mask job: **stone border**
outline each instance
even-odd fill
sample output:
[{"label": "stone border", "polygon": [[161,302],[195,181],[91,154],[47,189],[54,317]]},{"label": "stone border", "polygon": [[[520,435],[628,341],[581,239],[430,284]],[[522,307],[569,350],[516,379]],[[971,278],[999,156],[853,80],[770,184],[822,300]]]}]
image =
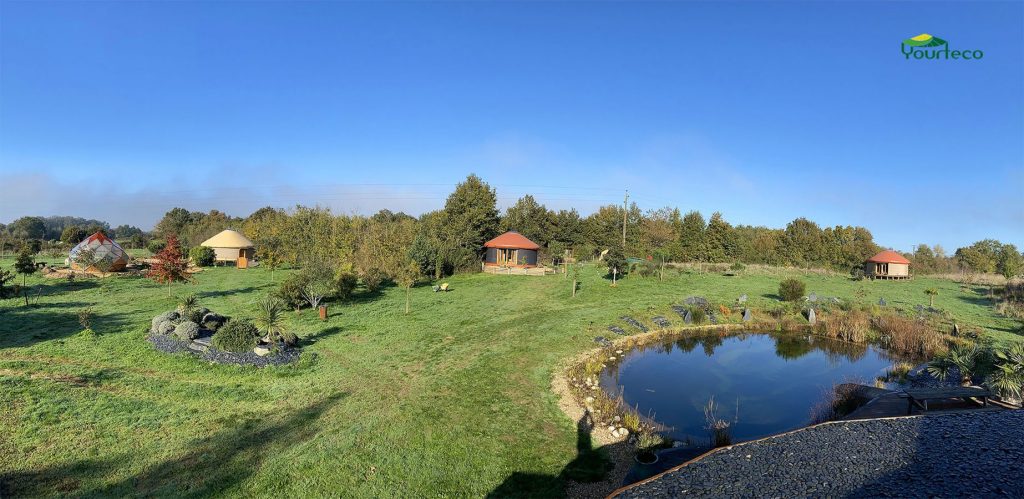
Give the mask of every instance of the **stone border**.
[{"label": "stone border", "polygon": [[204,351],[197,351],[189,347],[190,344],[168,335],[162,335],[146,334],[146,340],[151,343],[156,350],[163,353],[174,354],[185,352],[203,360],[223,365],[231,365],[260,367],[288,365],[298,361],[302,351],[297,348],[291,348],[285,349],[278,353],[265,356],[260,356],[251,351],[240,353],[222,351],[211,346]]}]

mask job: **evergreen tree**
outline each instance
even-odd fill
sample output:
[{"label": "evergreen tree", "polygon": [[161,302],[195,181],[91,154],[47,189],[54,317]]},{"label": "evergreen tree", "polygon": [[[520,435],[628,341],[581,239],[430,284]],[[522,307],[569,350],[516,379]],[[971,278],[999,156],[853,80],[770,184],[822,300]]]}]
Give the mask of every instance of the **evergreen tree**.
[{"label": "evergreen tree", "polygon": [[447,244],[459,250],[457,267],[469,267],[476,265],[484,250],[483,243],[498,235],[500,223],[496,203],[496,191],[474,174],[470,174],[449,196],[444,207],[445,229]]},{"label": "evergreen tree", "polygon": [[703,216],[697,211],[689,211],[682,219],[679,238],[681,257],[682,261],[703,261],[706,259],[703,253],[706,225]]}]

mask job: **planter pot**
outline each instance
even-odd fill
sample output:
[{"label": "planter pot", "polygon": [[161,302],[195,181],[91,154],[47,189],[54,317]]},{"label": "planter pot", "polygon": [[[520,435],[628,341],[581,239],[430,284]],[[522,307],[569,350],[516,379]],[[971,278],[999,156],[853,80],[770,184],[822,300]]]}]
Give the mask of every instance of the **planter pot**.
[{"label": "planter pot", "polygon": [[320,305],[319,308],[319,317],[322,321],[327,319],[327,306],[325,305]]},{"label": "planter pot", "polygon": [[654,464],[658,462],[658,455],[654,453],[648,454],[637,454],[633,456],[636,462],[642,465],[650,465]]}]

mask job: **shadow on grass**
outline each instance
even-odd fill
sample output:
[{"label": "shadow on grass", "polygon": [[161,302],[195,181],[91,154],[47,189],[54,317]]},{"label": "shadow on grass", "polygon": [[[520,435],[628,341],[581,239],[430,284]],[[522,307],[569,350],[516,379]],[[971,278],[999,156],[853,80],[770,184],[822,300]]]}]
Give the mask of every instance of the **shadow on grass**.
[{"label": "shadow on grass", "polygon": [[[623,446],[627,444],[622,442],[596,449],[593,448],[591,436],[593,429],[592,417],[587,412],[577,423],[577,457],[565,466],[558,475],[549,475],[517,472],[512,474],[486,496],[492,498],[517,497],[564,497],[567,482],[593,483],[603,481],[614,466],[606,456],[611,447]],[[612,490],[620,484],[615,484]]]},{"label": "shadow on grass", "polygon": [[128,462],[135,460],[135,456],[123,455],[116,459],[85,459],[43,469],[10,472],[0,475],[0,495],[7,497],[34,497],[54,495],[96,496],[220,496],[247,479],[259,470],[265,458],[315,437],[317,433],[315,421],[347,394],[338,393],[272,421],[261,419],[248,419],[240,421],[232,427],[196,441],[187,452],[177,457],[145,468],[141,473],[107,485],[96,483],[82,485],[85,481],[113,475]]},{"label": "shadow on grass", "polygon": [[[92,303],[78,302],[58,302],[26,306],[22,305],[0,309],[0,321],[4,326],[0,331],[0,348],[19,347],[30,346],[39,342],[66,338],[80,332],[83,328],[79,322],[78,311],[92,305]],[[122,313],[103,314],[95,313],[91,317],[92,329],[101,334],[107,331],[120,329],[128,323],[128,317]]]},{"label": "shadow on grass", "polygon": [[225,290],[207,291],[201,291],[195,294],[201,298],[205,298],[222,297],[241,294],[248,294],[257,291],[259,291],[270,286],[270,282],[269,284],[256,286],[248,286],[240,288],[234,288]]}]

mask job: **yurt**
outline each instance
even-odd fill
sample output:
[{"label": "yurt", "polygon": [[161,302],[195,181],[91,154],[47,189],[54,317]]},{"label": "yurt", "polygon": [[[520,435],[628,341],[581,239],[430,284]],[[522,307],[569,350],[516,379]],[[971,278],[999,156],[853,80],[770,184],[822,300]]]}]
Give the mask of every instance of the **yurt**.
[{"label": "yurt", "polygon": [[531,268],[537,266],[539,245],[515,231],[510,231],[486,242],[484,246],[486,250],[484,262],[485,266],[521,268]]},{"label": "yurt", "polygon": [[254,246],[253,242],[240,233],[231,229],[227,229],[201,243],[201,246],[213,248],[215,254],[215,262],[229,262],[235,264],[239,268],[247,268],[248,264],[254,257]]},{"label": "yurt", "polygon": [[865,274],[872,279],[909,279],[910,275],[909,271],[910,261],[897,252],[890,250],[885,250],[869,258],[865,263]]},{"label": "yurt", "polygon": [[69,262],[72,269],[90,271],[113,272],[122,271],[127,265],[129,258],[127,254],[120,245],[100,232],[96,233],[88,237],[72,248],[69,254]]}]

